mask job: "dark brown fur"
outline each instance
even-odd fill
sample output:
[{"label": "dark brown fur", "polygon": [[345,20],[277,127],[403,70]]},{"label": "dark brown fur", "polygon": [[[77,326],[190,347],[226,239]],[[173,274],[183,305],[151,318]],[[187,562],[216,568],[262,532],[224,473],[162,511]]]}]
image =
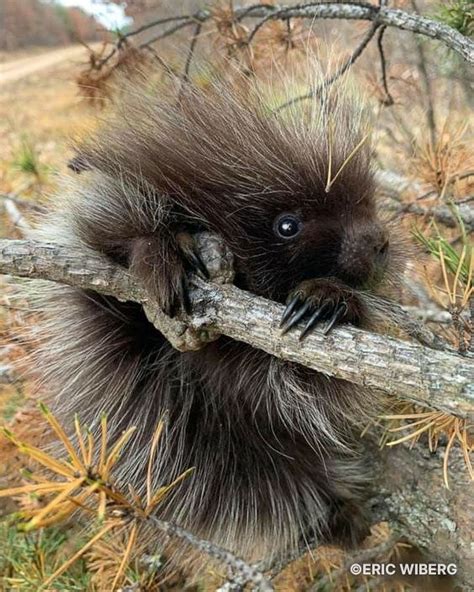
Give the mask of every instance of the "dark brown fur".
[{"label": "dark brown fur", "polygon": [[[142,91],[131,97],[90,142],[80,148],[80,159],[89,166],[72,180],[68,199],[39,231],[39,235],[98,251],[132,270],[171,315],[186,305],[186,275],[193,267],[192,234],[204,229],[221,234],[234,254],[237,286],[282,303],[294,299],[300,310],[308,302],[304,322],[323,304],[325,321],[343,306],[340,320],[363,324],[371,317],[355,289],[370,290],[394,278],[395,255],[386,229],[377,218],[369,143],[364,141],[326,192],[329,153],[333,177],[366,133],[363,114],[344,97],[340,88],[308,106],[276,116],[269,113],[263,96],[252,90],[240,95],[225,83],[205,92],[186,86],[178,104],[175,97]],[[64,287],[41,287],[37,307],[44,316],[44,346],[39,355],[48,391],[56,393],[56,408],[69,417],[76,412],[87,422],[97,427],[102,410],[107,413],[116,433],[130,424],[138,426],[138,437],[121,464],[119,478],[142,490],[149,442],[158,419],[168,410],[169,426],[157,457],[155,484],[168,483],[188,467],[196,467],[191,477],[178,487],[161,509],[162,516],[249,557],[281,552],[309,537],[354,545],[368,532],[361,508],[371,477],[353,433],[355,423],[359,429],[376,403],[369,392],[343,381],[331,379],[224,337],[199,352],[179,353],[149,324],[140,306]],[[275,221],[284,212],[296,215],[303,225],[295,239],[285,239],[275,234]]]}]

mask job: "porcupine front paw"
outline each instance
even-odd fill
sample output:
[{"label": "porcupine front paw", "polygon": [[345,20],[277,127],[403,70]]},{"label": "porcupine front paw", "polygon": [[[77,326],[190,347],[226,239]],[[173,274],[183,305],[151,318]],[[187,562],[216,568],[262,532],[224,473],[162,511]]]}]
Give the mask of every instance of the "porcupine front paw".
[{"label": "porcupine front paw", "polygon": [[176,234],[175,239],[181,264],[179,281],[177,283],[178,289],[177,289],[168,312],[169,316],[174,316],[180,308],[188,314],[190,313],[189,286],[188,278],[192,274],[198,275],[204,279],[209,279],[209,273],[199,251],[195,236],[187,232],[182,231]]},{"label": "porcupine front paw", "polygon": [[324,330],[324,334],[328,334],[331,329],[338,323],[355,322],[362,316],[362,305],[350,287],[346,286],[335,280],[319,279],[304,280],[289,295],[286,308],[280,321],[283,335],[303,320],[305,323],[299,338],[301,341],[319,322],[327,321]]},{"label": "porcupine front paw", "polygon": [[328,529],[329,531],[329,543],[336,544],[346,549],[356,548],[370,535],[370,524],[368,518],[362,509],[356,503],[346,500],[341,502],[335,503],[332,512]]},{"label": "porcupine front paw", "polygon": [[205,279],[209,279],[209,274],[199,252],[194,235],[184,231],[181,231],[172,236],[166,237],[158,236],[142,237],[135,239],[130,256],[130,271],[141,279],[160,307],[168,316],[173,317],[181,310],[190,313],[189,284],[189,278],[190,274],[196,274]]},{"label": "porcupine front paw", "polygon": [[370,523],[364,511],[353,502],[346,500],[333,502],[331,506],[328,521],[325,525],[317,524],[318,525],[306,524],[302,533],[300,540],[301,545],[312,546],[319,544],[337,545],[345,549],[357,548],[370,534]]}]

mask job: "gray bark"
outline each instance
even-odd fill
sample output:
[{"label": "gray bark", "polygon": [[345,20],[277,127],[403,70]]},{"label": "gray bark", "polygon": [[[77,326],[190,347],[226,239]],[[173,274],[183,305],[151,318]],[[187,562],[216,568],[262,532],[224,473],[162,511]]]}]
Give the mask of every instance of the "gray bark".
[{"label": "gray bark", "polygon": [[[235,18],[239,20],[245,18],[259,18],[263,21],[272,20],[284,20],[290,18],[317,19],[334,19],[363,20],[370,21],[377,25],[397,28],[438,40],[461,56],[469,63],[474,63],[474,42],[470,39],[451,27],[420,15],[386,7],[367,3],[333,2],[308,2],[293,6],[279,5],[256,5],[251,8],[247,7],[239,7],[234,10]],[[145,30],[154,29],[164,24],[171,23],[170,28],[163,30],[159,29],[159,34],[148,36],[141,46],[147,46],[158,40],[171,35],[195,22],[203,23],[211,19],[214,13],[208,9],[202,9],[191,15],[185,15],[168,18],[161,18],[155,21],[148,22],[142,27],[125,35],[125,37],[130,37]]]},{"label": "gray bark", "polygon": [[[279,323],[283,310],[282,306],[241,290],[232,285],[203,281],[196,278],[190,295],[193,308],[192,317],[170,319],[148,298],[146,293],[125,270],[94,254],[46,243],[5,239],[0,241],[0,273],[24,277],[50,280],[114,296],[120,300],[136,301],[143,305],[150,321],[180,350],[198,349],[223,334],[263,350],[277,357],[296,362],[324,373],[363,386],[380,390],[391,396],[407,400],[464,418],[472,416],[474,399],[474,358],[446,351],[437,351],[421,345],[347,326],[339,327],[327,336],[316,330],[303,342],[298,341],[298,332],[280,336]],[[207,241],[215,239],[205,237],[202,246],[203,257],[208,263],[214,246]],[[209,266],[216,280],[216,273],[210,262]],[[232,275],[228,270],[226,280]]]},{"label": "gray bark", "polygon": [[[332,3],[310,3],[293,6],[276,5],[273,7],[263,6],[255,9],[250,13],[252,17],[267,18],[273,14],[275,19],[284,19],[290,17],[306,18],[311,19],[315,18],[359,20],[366,20],[383,25],[409,31],[439,40],[459,54],[470,63],[474,63],[474,42],[454,29],[444,24],[417,14],[408,13],[401,10],[367,4],[345,3]],[[245,8],[235,10],[236,17],[245,12]],[[201,11],[202,17],[206,16],[206,11]]]},{"label": "gray bark", "polygon": [[408,541],[425,552],[429,560],[444,563],[455,563],[458,569],[457,579],[466,592],[474,590],[474,546],[472,542],[474,506],[474,497],[472,493],[472,482],[466,469],[461,449],[455,447],[450,451],[448,467],[449,489],[444,484],[442,470],[445,447],[441,446],[436,453],[430,453],[426,443],[422,442],[416,446],[400,445],[385,449],[376,455],[377,470],[380,478],[377,484],[379,492],[372,501],[379,506],[379,518],[389,520]]}]

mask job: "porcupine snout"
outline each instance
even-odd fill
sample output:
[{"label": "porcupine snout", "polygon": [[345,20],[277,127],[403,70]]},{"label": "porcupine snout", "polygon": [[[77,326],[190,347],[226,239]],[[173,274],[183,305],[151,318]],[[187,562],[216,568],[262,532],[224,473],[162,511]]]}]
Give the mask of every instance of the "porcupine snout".
[{"label": "porcupine snout", "polygon": [[379,222],[371,222],[353,226],[343,237],[337,263],[338,267],[337,276],[352,287],[362,287],[373,279],[382,275],[387,263],[389,247],[388,233]]}]

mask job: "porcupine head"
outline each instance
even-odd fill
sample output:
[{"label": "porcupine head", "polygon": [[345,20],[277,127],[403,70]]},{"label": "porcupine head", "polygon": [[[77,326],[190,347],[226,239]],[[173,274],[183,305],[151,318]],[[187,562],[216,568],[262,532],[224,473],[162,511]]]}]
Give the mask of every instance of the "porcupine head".
[{"label": "porcupine head", "polygon": [[[207,274],[192,237],[202,230],[220,235],[234,256],[236,286],[286,305],[281,328],[302,338],[315,329],[326,332],[329,346],[335,324],[367,325],[372,319],[371,301],[397,281],[401,258],[387,226],[377,214],[368,122],[362,103],[347,81],[340,80],[325,89],[315,74],[313,98],[277,110],[274,106],[300,88],[291,79],[286,86],[259,85],[255,80],[214,80],[203,89],[190,83],[156,86],[148,79],[134,85],[104,119],[96,132],[77,149],[76,170],[65,182],[51,212],[35,232],[35,236],[103,255],[131,272],[169,316],[188,309],[189,273]],[[150,440],[160,417],[167,413],[167,426],[153,465],[153,486],[167,484],[188,468],[195,467],[191,475],[170,492],[157,514],[249,558],[278,554],[311,538],[344,544],[355,544],[368,532],[361,508],[370,476],[354,435],[354,426],[360,428],[375,405],[373,395],[362,388],[272,356],[224,336],[196,352],[177,352],[148,321],[140,305],[68,287],[35,282],[32,303],[40,320],[34,335],[43,341],[36,354],[43,392],[50,393],[54,411],[68,421],[76,412],[84,423],[98,429],[101,413],[107,413],[111,439],[131,424],[138,428],[116,469],[117,484],[131,483],[140,494],[144,492]]]}]

